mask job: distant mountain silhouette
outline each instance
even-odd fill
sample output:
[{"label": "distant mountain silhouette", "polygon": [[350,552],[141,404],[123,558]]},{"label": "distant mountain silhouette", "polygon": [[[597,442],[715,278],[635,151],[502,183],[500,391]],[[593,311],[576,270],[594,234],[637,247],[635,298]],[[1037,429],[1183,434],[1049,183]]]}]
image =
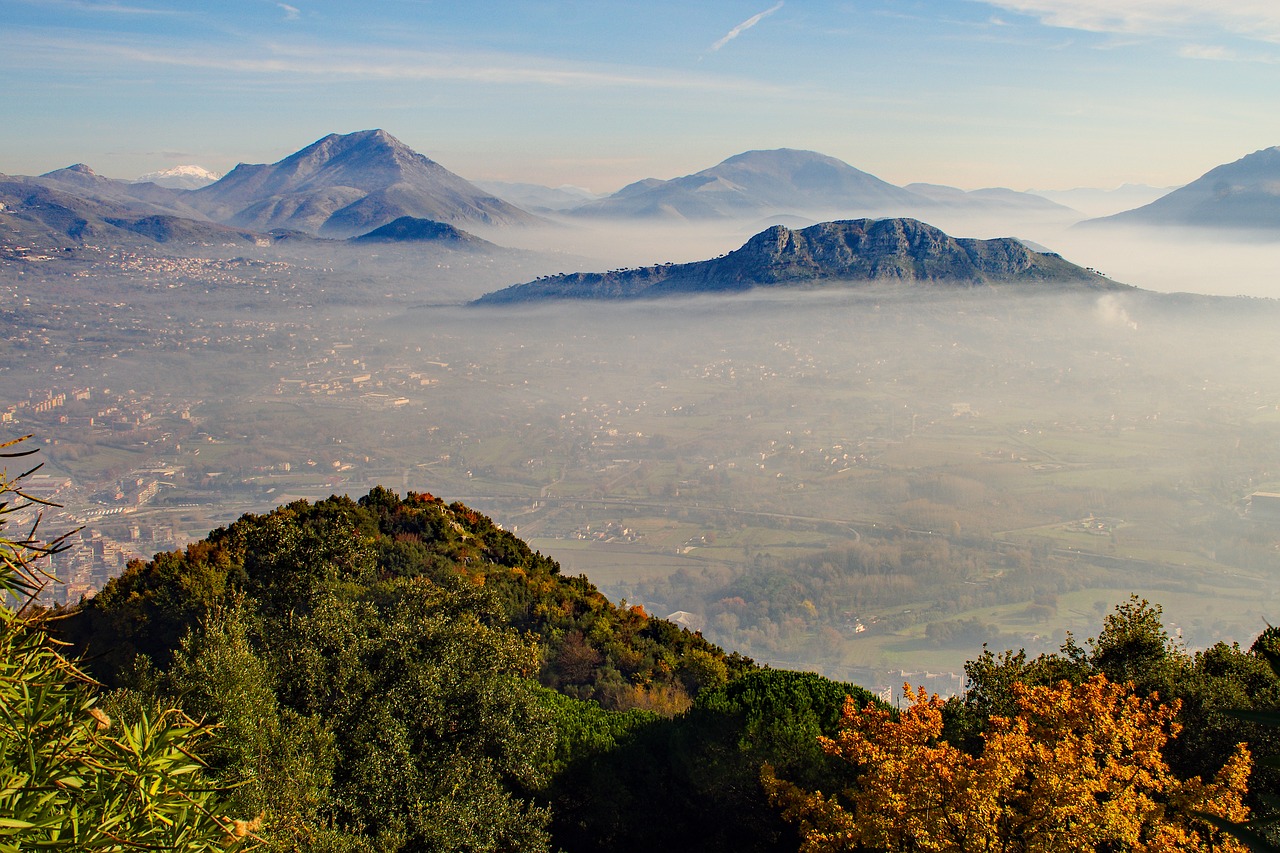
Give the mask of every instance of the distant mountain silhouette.
[{"label": "distant mountain silhouette", "polygon": [[700,172],[666,181],[647,179],[628,185],[607,198],[575,208],[575,215],[644,218],[690,219],[752,219],[771,214],[905,212],[929,205],[929,200],[873,176],[835,158],[810,151],[787,149],[744,152]]},{"label": "distant mountain silhouette", "polygon": [[572,209],[574,215],[624,218],[705,220],[718,219],[757,220],[763,217],[795,217],[825,219],[855,215],[922,216],[937,212],[978,213],[1033,213],[1071,217],[1074,211],[1038,196],[1002,188],[967,191],[947,186],[919,183],[898,187],[835,158],[812,151],[779,149],[744,152],[700,172],[666,181],[651,178],[638,181],[601,200],[582,204]]},{"label": "distant mountain silhouette", "polygon": [[1208,228],[1247,230],[1280,228],[1280,145],[1255,152],[1234,162],[1216,167],[1191,183],[1139,208],[1082,223],[1087,226],[1118,224],[1153,226],[1190,226]]},{"label": "distant mountain silhouette", "polygon": [[596,200],[601,196],[587,190],[573,186],[550,187],[536,184],[527,183],[492,181],[476,181],[477,186],[526,210],[565,211]]},{"label": "distant mountain silhouette", "polygon": [[158,243],[184,243],[188,244],[215,243],[259,243],[272,240],[270,236],[222,225],[173,216],[159,215],[131,216],[104,218],[106,223],[122,230],[137,234]]},{"label": "distant mountain silhouette", "polygon": [[547,277],[484,295],[476,304],[496,304],[549,299],[614,299],[647,298],[666,295],[742,291],[757,287],[810,286],[824,282],[869,282],[971,286],[1004,282],[1106,290],[1127,288],[1052,254],[1034,252],[1013,238],[983,240],[954,238],[916,219],[864,219],[822,223],[797,231],[776,225],[754,236],[739,249],[717,259],[678,265],[671,264],[601,273],[579,273]]},{"label": "distant mountain silhouette", "polygon": [[126,206],[140,214],[161,214],[203,220],[208,218],[189,204],[186,192],[149,183],[139,183],[108,178],[100,175],[85,164],[76,164],[41,175],[21,180],[94,201]]},{"label": "distant mountain silhouette", "polygon": [[1114,188],[1104,189],[1083,187],[1064,190],[1049,190],[1029,189],[1026,193],[1043,197],[1090,217],[1107,216],[1147,204],[1171,192],[1177,187],[1155,187],[1143,184],[1126,183]]},{"label": "distant mountain silhouette", "polygon": [[497,249],[496,245],[459,229],[451,225],[432,220],[404,216],[362,235],[349,239],[354,243],[433,243],[447,245],[452,248],[486,249]]},{"label": "distant mountain silhouette", "polygon": [[962,208],[967,211],[976,212],[1041,213],[1067,216],[1080,215],[1068,207],[1039,195],[1005,188],[986,188],[967,191],[949,186],[925,183],[906,184],[905,189],[927,198],[944,207]]},{"label": "distant mountain silhouette", "polygon": [[272,165],[239,165],[219,181],[191,193],[192,202],[215,220],[261,231],[284,227],[340,238],[360,234],[404,216],[461,224],[518,225],[538,223],[537,217],[493,196],[413,150],[382,130],[370,130],[344,135],[331,134]]}]

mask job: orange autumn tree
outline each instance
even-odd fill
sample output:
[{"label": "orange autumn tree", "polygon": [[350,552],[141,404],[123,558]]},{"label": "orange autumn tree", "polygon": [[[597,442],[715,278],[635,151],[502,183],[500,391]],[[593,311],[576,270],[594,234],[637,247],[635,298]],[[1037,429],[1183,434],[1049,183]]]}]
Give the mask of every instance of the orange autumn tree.
[{"label": "orange autumn tree", "polygon": [[767,764],[761,778],[772,802],[801,827],[803,853],[835,851],[955,851],[959,853],[1066,853],[1073,851],[1216,851],[1246,853],[1246,847],[1196,818],[1197,811],[1239,821],[1248,814],[1242,800],[1252,761],[1241,743],[1212,782],[1174,777],[1162,755],[1162,747],[1178,733],[1177,703],[1162,706],[1154,695],[1145,699],[1097,674],[1078,686],[1065,681],[1053,687],[1014,686],[1018,713],[1011,718],[993,717],[980,754],[975,757],[941,740],[943,702],[920,691],[897,718],[884,707],[846,705],[837,738],[821,740],[825,751],[852,764],[860,772],[855,785],[838,797],[805,791],[777,777]]}]

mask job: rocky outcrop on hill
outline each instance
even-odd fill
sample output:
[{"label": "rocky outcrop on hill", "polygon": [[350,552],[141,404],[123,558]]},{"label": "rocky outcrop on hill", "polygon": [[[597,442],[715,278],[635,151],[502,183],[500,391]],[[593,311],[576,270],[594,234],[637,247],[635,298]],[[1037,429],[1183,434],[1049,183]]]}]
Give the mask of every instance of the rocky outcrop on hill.
[{"label": "rocky outcrop on hill", "polygon": [[1051,253],[1036,252],[1013,238],[986,240],[954,238],[936,228],[913,219],[860,219],[822,223],[797,231],[775,225],[755,235],[739,249],[714,260],[594,273],[578,273],[547,277],[492,293],[476,301],[482,305],[561,298],[590,299],[621,299],[746,290],[758,287],[801,287],[829,283],[857,283],[930,284],[962,286],[1008,283],[1111,289],[1125,287]]}]

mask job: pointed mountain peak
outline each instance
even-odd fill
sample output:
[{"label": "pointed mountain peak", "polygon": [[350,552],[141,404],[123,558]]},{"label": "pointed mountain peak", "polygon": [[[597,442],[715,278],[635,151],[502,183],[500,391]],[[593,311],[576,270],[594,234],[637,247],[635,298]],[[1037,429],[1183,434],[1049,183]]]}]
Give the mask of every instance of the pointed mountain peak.
[{"label": "pointed mountain peak", "polygon": [[384,176],[397,175],[407,167],[436,165],[433,161],[418,153],[384,130],[372,129],[345,134],[330,134],[275,164],[299,175],[308,175],[322,170],[341,169],[355,169],[362,172],[377,171]]},{"label": "pointed mountain peak", "polygon": [[199,203],[213,219],[260,230],[286,228],[336,236],[359,235],[403,216],[455,223],[493,225],[536,223],[534,216],[494,197],[412,149],[382,129],[369,129],[346,134],[330,134],[271,165],[240,165],[221,180],[199,190]]},{"label": "pointed mountain peak", "polygon": [[82,163],[78,163],[73,165],[46,173],[40,177],[58,176],[59,174],[72,173],[93,177],[98,177],[96,173],[87,165]]},{"label": "pointed mountain peak", "polygon": [[382,149],[387,150],[413,152],[408,146],[384,130],[380,129],[370,129],[344,134],[329,134],[291,156],[303,155],[311,152],[322,151],[326,153],[337,154],[359,149],[370,150]]}]

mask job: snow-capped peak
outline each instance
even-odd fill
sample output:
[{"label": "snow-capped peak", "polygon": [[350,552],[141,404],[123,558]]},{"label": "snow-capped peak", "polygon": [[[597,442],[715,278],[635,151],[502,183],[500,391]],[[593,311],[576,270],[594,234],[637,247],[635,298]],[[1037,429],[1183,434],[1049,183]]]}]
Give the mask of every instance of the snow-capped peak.
[{"label": "snow-capped peak", "polygon": [[196,189],[213,183],[219,180],[222,176],[197,165],[182,165],[142,175],[136,178],[134,182],[151,182],[161,186],[179,189]]}]

